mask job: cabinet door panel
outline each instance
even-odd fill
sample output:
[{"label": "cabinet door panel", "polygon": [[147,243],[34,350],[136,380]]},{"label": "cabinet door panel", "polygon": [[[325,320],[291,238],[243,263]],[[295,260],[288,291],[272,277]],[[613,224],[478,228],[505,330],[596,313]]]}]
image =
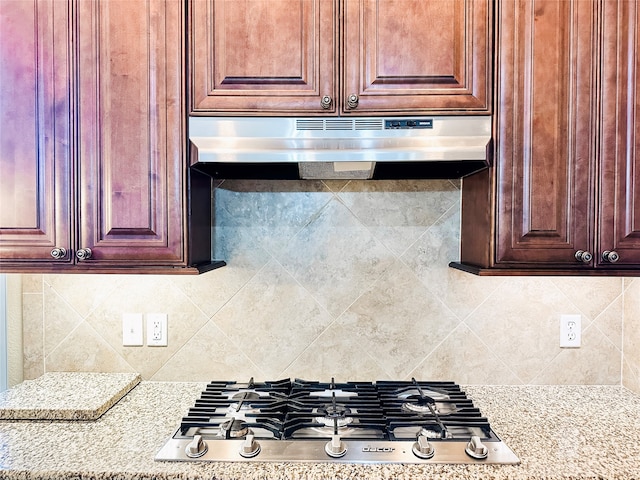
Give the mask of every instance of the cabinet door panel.
[{"label": "cabinet door panel", "polygon": [[335,99],[328,110],[321,108],[321,98],[326,95],[335,97],[334,76],[335,72],[336,4],[335,0],[196,0],[191,2],[190,24],[192,53],[191,71],[192,85],[191,112],[251,112],[255,114],[279,114],[291,112],[335,112]]},{"label": "cabinet door panel", "polygon": [[[600,155],[601,169],[601,198],[599,243],[597,259],[601,267],[637,266],[640,262],[640,5],[638,1],[625,1],[609,0],[603,3],[603,51],[602,100],[602,138]],[[607,250],[618,252],[620,260],[613,264],[601,260],[601,253]]]},{"label": "cabinet door panel", "polygon": [[[71,160],[70,119],[69,3],[52,0],[14,0],[0,2],[0,122],[0,261],[38,261],[68,263],[71,258],[70,205],[69,182]],[[64,247],[68,253],[62,258],[54,260],[50,253],[53,247]]]},{"label": "cabinet door panel", "polygon": [[183,43],[181,28],[183,16],[182,2],[167,0],[117,0],[103,1],[87,0],[78,3],[79,25],[79,149],[80,231],[79,247],[93,250],[89,262],[116,263],[131,259],[139,264],[177,262],[182,261],[184,252],[182,237],[183,205],[181,188],[185,166],[182,151],[184,136],[182,65]]},{"label": "cabinet door panel", "polygon": [[573,255],[578,250],[589,250],[592,243],[593,200],[592,196],[596,135],[594,81],[597,62],[594,43],[597,8],[597,1],[522,0],[518,2],[500,2],[499,39],[497,159],[498,177],[497,183],[498,221],[496,262],[503,262],[580,266]]},{"label": "cabinet door panel", "polygon": [[394,111],[402,112],[439,111],[447,112],[459,110],[483,112],[490,111],[491,63],[490,59],[492,18],[491,3],[487,0],[344,0],[343,30],[343,90],[341,96],[343,103],[348,96],[354,93],[359,96],[358,106],[354,109],[344,106],[347,112],[358,113]]}]

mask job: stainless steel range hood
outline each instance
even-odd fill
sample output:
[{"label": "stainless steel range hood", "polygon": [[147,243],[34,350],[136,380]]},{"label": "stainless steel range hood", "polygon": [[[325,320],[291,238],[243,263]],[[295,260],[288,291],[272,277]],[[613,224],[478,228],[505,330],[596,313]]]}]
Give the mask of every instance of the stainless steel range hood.
[{"label": "stainless steel range hood", "polygon": [[432,117],[332,117],[288,118],[276,117],[189,117],[192,166],[219,178],[292,178],[315,179],[394,178],[449,178],[460,177],[487,167],[490,163],[491,116],[436,116]]}]

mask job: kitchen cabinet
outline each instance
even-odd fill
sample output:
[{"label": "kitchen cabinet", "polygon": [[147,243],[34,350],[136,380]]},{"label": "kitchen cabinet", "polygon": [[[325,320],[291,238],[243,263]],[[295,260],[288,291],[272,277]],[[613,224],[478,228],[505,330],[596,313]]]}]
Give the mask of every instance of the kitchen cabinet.
[{"label": "kitchen cabinet", "polygon": [[[194,273],[198,270],[185,266],[210,263],[210,180],[189,176],[186,159],[183,3],[170,0],[131,1],[127,0],[60,2],[53,0],[24,0],[1,3],[3,59],[1,93],[3,122],[0,245],[1,271],[129,271]],[[188,193],[199,198],[187,216]],[[201,237],[188,237],[190,222],[200,222],[192,228]]]},{"label": "kitchen cabinet", "polygon": [[[51,0],[0,1],[0,54],[3,59],[0,72],[0,270],[7,262],[20,261],[33,262],[54,261],[50,253],[53,249],[61,247],[68,250],[72,242],[71,219],[72,200],[70,179],[72,174],[71,146],[72,130],[71,124],[70,63],[71,3]],[[69,262],[70,253],[63,255]]]},{"label": "kitchen cabinet", "polygon": [[[598,217],[597,243],[594,250],[596,265],[603,268],[626,267],[640,267],[640,1],[605,1],[603,5],[602,102],[600,123],[602,130],[599,153],[601,167],[599,172],[600,190]],[[614,264],[602,258],[602,252],[616,252],[612,259],[619,258]]]},{"label": "kitchen cabinet", "polygon": [[189,21],[191,56],[190,73],[192,95],[190,109],[193,115],[310,115],[460,113],[464,112],[489,113],[491,108],[491,73],[492,1],[484,0],[191,0]]},{"label": "kitchen cabinet", "polygon": [[610,274],[633,275],[640,264],[639,203],[640,129],[638,121],[640,49],[639,5],[637,1],[587,0],[560,2],[553,0],[527,0],[518,2],[498,2],[495,143],[495,167],[463,179],[461,242],[461,262],[450,265],[479,274]]}]

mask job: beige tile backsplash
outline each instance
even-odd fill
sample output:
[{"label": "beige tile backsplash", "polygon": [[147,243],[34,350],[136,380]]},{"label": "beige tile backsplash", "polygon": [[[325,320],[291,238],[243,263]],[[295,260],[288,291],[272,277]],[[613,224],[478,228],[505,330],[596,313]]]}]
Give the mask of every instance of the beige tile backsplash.
[{"label": "beige tile backsplash", "polygon": [[[34,378],[48,370],[140,372],[145,379],[187,381],[248,378],[273,379],[283,377],[357,379],[423,378],[452,380],[465,384],[621,384],[640,393],[640,279],[572,277],[478,277],[448,268],[448,262],[459,258],[460,193],[458,180],[364,182],[224,181],[215,191],[215,257],[227,260],[228,266],[196,277],[92,275],[24,275],[23,282],[24,362],[25,378]],[[169,320],[169,347],[122,347],[121,317],[124,312],[167,312]],[[559,349],[559,318],[562,313],[582,314],[583,344],[580,349]]]}]

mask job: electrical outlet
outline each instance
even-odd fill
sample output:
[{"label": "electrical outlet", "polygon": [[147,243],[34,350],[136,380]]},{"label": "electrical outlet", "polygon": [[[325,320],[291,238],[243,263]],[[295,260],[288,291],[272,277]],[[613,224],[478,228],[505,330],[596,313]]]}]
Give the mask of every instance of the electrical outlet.
[{"label": "electrical outlet", "polygon": [[147,316],[147,346],[168,346],[168,321],[166,313],[149,313]]},{"label": "electrical outlet", "polygon": [[123,346],[143,346],[143,315],[140,313],[124,313],[122,317],[122,342]]},{"label": "electrical outlet", "polygon": [[576,348],[581,346],[581,316],[578,314],[567,314],[561,315],[560,322],[560,347],[565,348]]}]

